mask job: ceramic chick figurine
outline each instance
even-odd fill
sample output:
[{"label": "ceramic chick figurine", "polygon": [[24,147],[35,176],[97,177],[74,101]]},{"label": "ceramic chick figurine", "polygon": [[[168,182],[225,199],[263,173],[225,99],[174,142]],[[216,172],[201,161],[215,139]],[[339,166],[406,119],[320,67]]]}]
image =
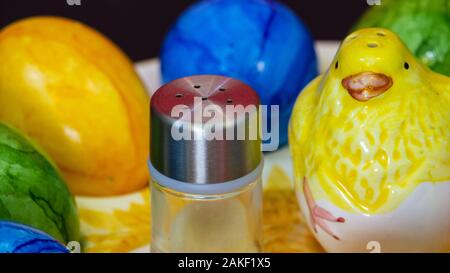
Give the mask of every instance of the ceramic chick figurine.
[{"label": "ceramic chick figurine", "polygon": [[316,237],[327,251],[336,252],[366,251],[372,246],[383,252],[410,251],[430,251],[437,252],[450,251],[450,78],[433,72],[417,61],[395,34],[385,29],[372,28],[356,31],[345,39],[327,72],[314,80],[303,90],[296,103],[290,122],[289,139],[294,165],[298,198],[303,212]]}]

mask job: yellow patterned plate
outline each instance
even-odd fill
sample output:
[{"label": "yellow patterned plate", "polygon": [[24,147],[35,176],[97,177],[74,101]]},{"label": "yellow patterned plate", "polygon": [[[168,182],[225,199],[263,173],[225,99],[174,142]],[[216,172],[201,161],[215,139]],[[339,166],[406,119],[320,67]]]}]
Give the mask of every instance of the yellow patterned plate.
[{"label": "yellow patterned plate", "polygon": [[[151,239],[150,199],[149,188],[142,191],[121,196],[101,198],[85,197],[76,197],[81,221],[81,228],[84,239],[83,246],[85,252],[150,252],[149,244]],[[299,209],[293,187],[293,173],[288,148],[285,147],[274,153],[265,154],[265,165],[263,173],[264,195],[264,248],[266,252],[323,252],[323,250],[308,229]],[[136,63],[136,69],[151,95],[160,86],[159,65],[157,59]],[[338,43],[322,41],[316,44],[316,49],[318,54],[321,71],[328,67],[338,47]]]}]

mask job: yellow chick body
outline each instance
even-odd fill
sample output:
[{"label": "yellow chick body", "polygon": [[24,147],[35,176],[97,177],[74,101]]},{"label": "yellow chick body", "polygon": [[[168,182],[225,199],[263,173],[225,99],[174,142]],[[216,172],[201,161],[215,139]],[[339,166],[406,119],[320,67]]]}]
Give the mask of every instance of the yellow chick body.
[{"label": "yellow chick body", "polygon": [[[391,212],[400,206],[422,182],[442,183],[450,181],[450,78],[434,73],[416,60],[396,35],[388,30],[375,28],[360,30],[348,36],[342,43],[336,56],[327,72],[314,80],[303,90],[296,103],[290,120],[289,140],[298,191],[304,195],[310,209],[315,200],[326,200],[343,211],[353,214],[373,215]],[[321,215],[323,219],[344,223],[346,219],[333,216],[318,206],[316,214]],[[318,225],[325,229],[330,229],[327,225],[320,226],[320,220]],[[329,230],[326,232],[340,239]]]}]

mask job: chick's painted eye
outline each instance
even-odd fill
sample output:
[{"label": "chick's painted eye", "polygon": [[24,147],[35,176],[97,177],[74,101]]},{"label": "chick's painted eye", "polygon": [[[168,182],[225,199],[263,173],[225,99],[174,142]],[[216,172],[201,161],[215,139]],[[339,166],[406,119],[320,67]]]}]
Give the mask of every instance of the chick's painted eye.
[{"label": "chick's painted eye", "polygon": [[335,69],[338,69],[339,65],[337,60],[335,64]]},{"label": "chick's painted eye", "polygon": [[406,62],[404,63],[404,67],[407,71],[410,67],[410,66],[408,62]]}]

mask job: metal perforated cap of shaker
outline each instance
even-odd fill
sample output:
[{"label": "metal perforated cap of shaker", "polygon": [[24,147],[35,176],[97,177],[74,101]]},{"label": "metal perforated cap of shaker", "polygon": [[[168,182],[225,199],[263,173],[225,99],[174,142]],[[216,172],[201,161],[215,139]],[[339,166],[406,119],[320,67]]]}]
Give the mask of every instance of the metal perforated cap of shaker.
[{"label": "metal perforated cap of shaker", "polygon": [[259,96],[251,87],[240,81],[227,77],[211,75],[202,75],[182,78],[173,81],[163,86],[153,94],[151,101],[150,152],[150,162],[157,171],[170,178],[183,182],[197,184],[208,184],[221,183],[237,179],[250,173],[258,167],[262,160],[261,145],[259,130]]}]

